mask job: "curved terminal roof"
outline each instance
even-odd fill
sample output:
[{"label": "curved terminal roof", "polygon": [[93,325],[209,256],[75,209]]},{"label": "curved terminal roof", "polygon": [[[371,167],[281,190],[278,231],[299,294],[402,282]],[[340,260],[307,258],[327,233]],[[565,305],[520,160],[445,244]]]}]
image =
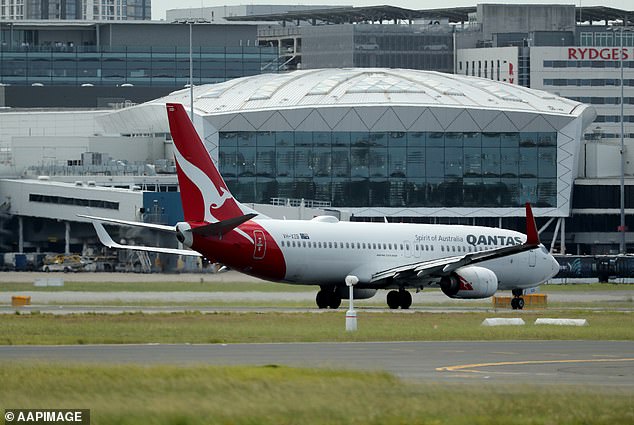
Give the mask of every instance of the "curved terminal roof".
[{"label": "curved terminal roof", "polygon": [[[418,70],[371,68],[360,68],[338,69],[302,70],[280,74],[264,74],[236,79],[222,83],[196,87],[194,94],[194,107],[198,115],[206,115],[313,107],[346,106],[412,105],[432,107],[436,106],[483,109],[509,110],[569,115],[578,107],[579,103],[545,92],[487,79]],[[189,106],[189,89],[184,89],[156,101],[157,103],[176,102]]]},{"label": "curved terminal roof", "polygon": [[[428,71],[399,69],[368,68],[326,69],[302,70],[279,74],[263,74],[235,79],[223,83],[198,86],[194,88],[194,104],[195,114],[202,117],[287,110],[336,107],[343,108],[384,107],[449,108],[519,112],[553,115],[570,119],[589,114],[584,120],[590,122],[594,119],[594,108],[545,92],[487,79]],[[159,99],[99,117],[98,121],[106,130],[125,133],[169,132],[164,105],[168,102],[183,103],[188,110],[190,103],[189,89],[184,89]]]}]

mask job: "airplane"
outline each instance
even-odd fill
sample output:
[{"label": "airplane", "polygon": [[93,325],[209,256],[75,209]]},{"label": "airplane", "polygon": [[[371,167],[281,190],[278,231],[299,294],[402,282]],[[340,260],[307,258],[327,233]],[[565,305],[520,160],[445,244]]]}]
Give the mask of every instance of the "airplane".
[{"label": "airplane", "polygon": [[[526,204],[526,235],[510,230],[477,226],[389,223],[343,222],[332,216],[318,216],[310,220],[282,220],[269,218],[240,203],[231,193],[181,104],[167,103],[166,107],[172,139],[176,148],[174,154],[185,221],[170,226],[81,215],[92,220],[100,240],[106,247],[183,255],[201,256],[237,271],[269,281],[320,286],[315,302],[319,308],[338,308],[349,292],[346,283],[354,284],[352,297],[360,299],[371,298],[380,289],[388,289],[387,304],[392,309],[408,309],[412,303],[411,289],[417,291],[427,287],[438,287],[450,298],[467,299],[488,298],[500,290],[511,290],[514,296],[511,302],[514,309],[524,308],[523,290],[538,286],[558,273],[560,266],[546,248],[541,244],[530,204]],[[127,245],[114,242],[101,223],[136,226],[173,233],[186,249]]]}]

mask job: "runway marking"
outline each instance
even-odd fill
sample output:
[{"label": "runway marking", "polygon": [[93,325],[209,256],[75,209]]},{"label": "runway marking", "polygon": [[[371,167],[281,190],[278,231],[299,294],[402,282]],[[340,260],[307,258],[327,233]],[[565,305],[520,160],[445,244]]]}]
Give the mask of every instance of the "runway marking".
[{"label": "runway marking", "polygon": [[477,368],[502,366],[525,365],[554,364],[579,363],[592,363],[625,362],[634,361],[634,358],[605,358],[603,359],[578,359],[556,360],[534,360],[510,362],[503,362],[487,363],[473,364],[449,366],[436,368],[435,370],[441,372],[456,372],[456,371],[472,373],[491,373],[477,370],[473,370]]}]

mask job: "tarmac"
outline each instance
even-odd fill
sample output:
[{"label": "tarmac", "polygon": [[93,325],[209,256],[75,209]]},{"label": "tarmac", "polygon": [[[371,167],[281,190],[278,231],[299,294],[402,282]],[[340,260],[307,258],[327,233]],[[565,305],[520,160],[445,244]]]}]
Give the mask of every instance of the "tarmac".
[{"label": "tarmac", "polygon": [[324,369],[325,374],[330,369],[347,369],[365,371],[386,371],[404,379],[428,382],[458,382],[545,385],[574,385],[588,387],[614,387],[629,391],[634,390],[634,341],[444,341],[436,342],[290,343],[244,344],[161,344],[115,345],[37,346],[0,346],[0,363],[10,361],[49,361],[69,364],[86,363],[112,364],[239,365],[265,366],[276,365]]}]

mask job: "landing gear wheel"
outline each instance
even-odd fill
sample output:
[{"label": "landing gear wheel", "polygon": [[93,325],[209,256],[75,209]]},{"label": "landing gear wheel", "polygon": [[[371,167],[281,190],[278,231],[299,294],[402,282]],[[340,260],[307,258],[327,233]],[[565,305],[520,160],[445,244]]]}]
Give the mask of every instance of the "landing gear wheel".
[{"label": "landing gear wheel", "polygon": [[517,288],[516,288],[512,290],[512,293],[514,297],[521,297],[523,294],[523,289]]},{"label": "landing gear wheel", "polygon": [[322,289],[317,293],[316,298],[316,303],[318,307],[318,308],[323,309],[328,308],[329,305],[330,293]]},{"label": "landing gear wheel", "polygon": [[412,297],[411,293],[405,290],[400,290],[399,293],[400,303],[400,307],[405,310],[405,309],[409,309],[412,303]]},{"label": "landing gear wheel", "polygon": [[398,309],[401,303],[399,291],[392,291],[388,292],[387,297],[387,303],[390,309]]},{"label": "landing gear wheel", "polygon": [[329,306],[332,309],[338,309],[341,304],[342,300],[340,296],[335,292],[331,292],[333,293],[330,293]]},{"label": "landing gear wheel", "polygon": [[514,297],[511,301],[511,306],[513,310],[522,310],[524,307],[525,303],[523,298],[519,297],[515,298]]},{"label": "landing gear wheel", "polygon": [[517,309],[522,310],[524,307],[525,303],[523,298],[520,297],[516,299],[517,301],[516,306],[517,304]]}]

